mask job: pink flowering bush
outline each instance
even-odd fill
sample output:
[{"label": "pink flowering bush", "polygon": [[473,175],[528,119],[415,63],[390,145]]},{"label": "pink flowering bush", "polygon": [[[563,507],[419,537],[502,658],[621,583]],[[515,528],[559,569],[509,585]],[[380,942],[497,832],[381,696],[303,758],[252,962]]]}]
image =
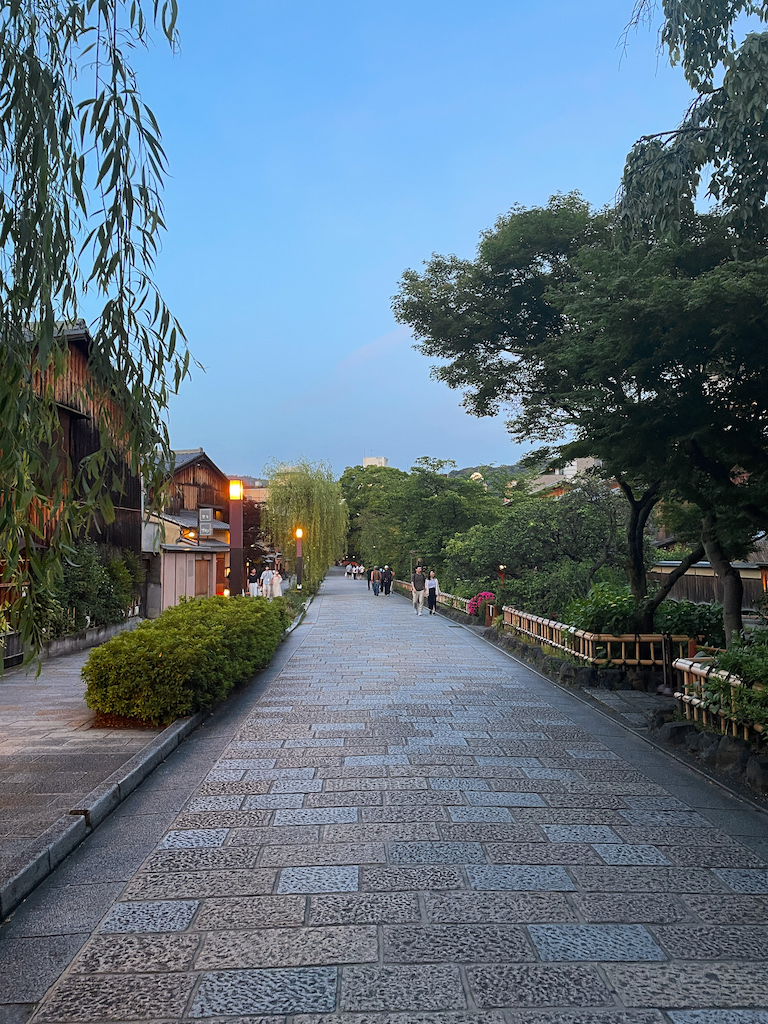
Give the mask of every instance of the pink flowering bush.
[{"label": "pink flowering bush", "polygon": [[477,615],[478,613],[481,602],[489,600],[495,600],[495,594],[490,592],[481,592],[467,602],[467,613],[470,615]]}]

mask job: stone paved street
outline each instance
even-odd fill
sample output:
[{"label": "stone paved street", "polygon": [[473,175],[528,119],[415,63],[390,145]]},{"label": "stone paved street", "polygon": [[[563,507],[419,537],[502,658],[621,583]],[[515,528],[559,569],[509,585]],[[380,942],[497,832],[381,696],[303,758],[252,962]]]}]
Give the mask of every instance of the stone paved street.
[{"label": "stone paved street", "polygon": [[4,868],[22,853],[56,820],[78,804],[82,797],[100,784],[152,740],[161,730],[111,729],[93,729],[94,714],[85,704],[81,669],[90,652],[86,650],[43,662],[39,676],[34,666],[9,670],[0,680],[0,879],[4,877]]},{"label": "stone paved street", "polygon": [[440,617],[417,617],[402,597],[379,597],[332,573],[304,624],[290,637],[256,693],[192,738],[13,915],[0,936],[0,1022],[169,1022],[205,1020],[246,1024],[767,1024],[768,1010],[768,831],[764,814],[724,792],[466,630]]}]

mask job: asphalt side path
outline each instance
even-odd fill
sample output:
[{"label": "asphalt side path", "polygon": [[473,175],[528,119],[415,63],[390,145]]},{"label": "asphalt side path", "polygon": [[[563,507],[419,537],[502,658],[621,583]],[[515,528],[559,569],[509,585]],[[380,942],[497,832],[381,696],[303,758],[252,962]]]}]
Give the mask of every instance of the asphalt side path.
[{"label": "asphalt side path", "polygon": [[183,744],[17,911],[0,932],[0,1022],[214,1021],[249,1024],[768,1024],[768,828],[764,816],[464,629],[438,616],[418,618],[402,597],[374,597],[363,584],[331,574],[305,623],[291,635],[260,683]]}]

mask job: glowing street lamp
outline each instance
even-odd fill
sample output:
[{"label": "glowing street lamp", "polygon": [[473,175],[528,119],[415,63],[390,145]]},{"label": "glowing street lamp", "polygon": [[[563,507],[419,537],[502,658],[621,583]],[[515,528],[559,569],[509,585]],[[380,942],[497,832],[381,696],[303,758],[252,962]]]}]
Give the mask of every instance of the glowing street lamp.
[{"label": "glowing street lamp", "polygon": [[297,590],[302,590],[302,581],[303,559],[302,549],[303,529],[299,527],[295,530],[296,546],[296,564]]},{"label": "glowing street lamp", "polygon": [[503,584],[505,580],[505,575],[504,571],[508,566],[501,564],[498,566],[501,583]]},{"label": "glowing street lamp", "polygon": [[230,513],[230,570],[229,587],[231,595],[236,596],[243,594],[244,575],[243,570],[243,500],[244,490],[243,481],[233,478],[229,483]]}]

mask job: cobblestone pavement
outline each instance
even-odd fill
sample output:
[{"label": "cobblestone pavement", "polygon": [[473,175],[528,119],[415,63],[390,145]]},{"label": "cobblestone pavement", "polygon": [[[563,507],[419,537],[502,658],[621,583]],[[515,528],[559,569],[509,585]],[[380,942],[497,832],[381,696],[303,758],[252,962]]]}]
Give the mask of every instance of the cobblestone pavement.
[{"label": "cobblestone pavement", "polygon": [[[439,617],[415,617],[409,603],[396,596],[375,598],[362,585],[331,575],[306,624],[289,639],[282,662],[220,747],[219,759],[186,742],[178,767],[147,781],[136,796],[149,819],[164,806],[164,784],[196,766],[202,769],[175,805],[182,813],[161,823],[138,871],[124,873],[98,914],[70,935],[73,960],[34,1009],[33,1023],[214,1021],[243,1024],[766,1024],[768,1019],[768,833],[764,817],[465,630]],[[36,931],[28,922],[68,898],[68,882],[12,917],[5,930],[19,964]],[[99,830],[84,845],[73,883],[94,868]],[[1,1021],[25,1020],[32,1008],[21,990]],[[13,1002],[1,979],[13,968],[0,947],[0,1002]]]},{"label": "cobblestone pavement", "polygon": [[4,866],[9,864],[62,815],[78,805],[78,800],[97,786],[143,748],[160,730],[93,729],[94,714],[84,703],[84,685],[79,671],[90,653],[88,650],[45,661],[38,677],[34,668],[9,670],[0,679],[0,878],[4,877]]}]

